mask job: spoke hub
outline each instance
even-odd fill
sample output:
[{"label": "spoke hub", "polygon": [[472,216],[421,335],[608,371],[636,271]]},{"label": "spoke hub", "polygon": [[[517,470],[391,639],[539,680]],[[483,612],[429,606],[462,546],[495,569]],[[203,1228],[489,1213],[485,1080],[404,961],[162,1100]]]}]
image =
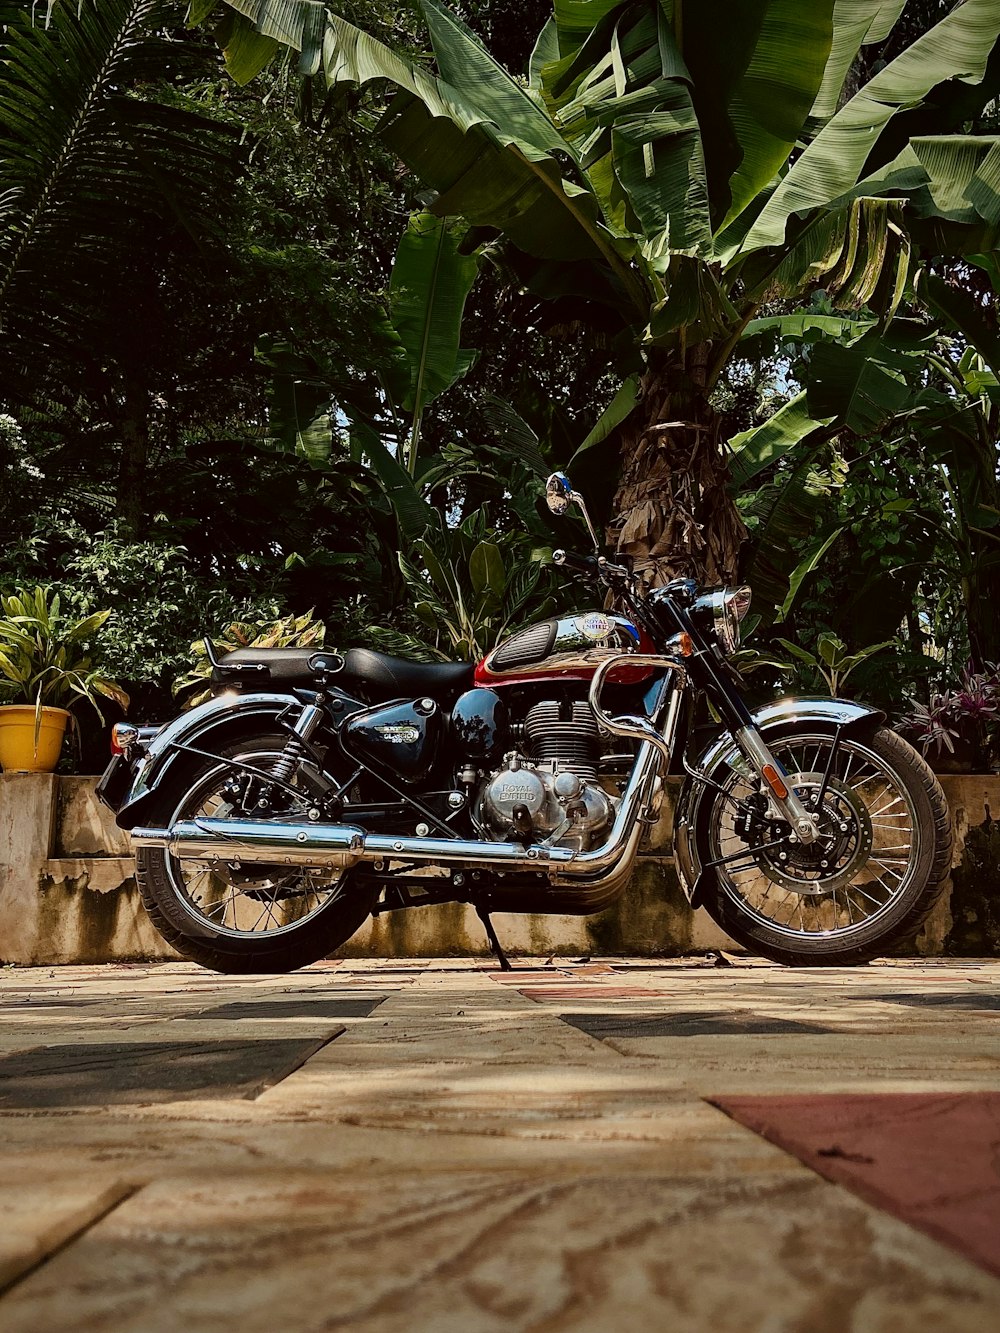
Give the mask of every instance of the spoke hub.
[{"label": "spoke hub", "polygon": [[873,840],[871,820],[863,802],[852,789],[837,777],[830,777],[823,798],[823,809],[818,811],[817,804],[823,781],[822,772],[802,772],[789,775],[788,784],[797,791],[807,809],[817,817],[819,836],[812,844],[787,841],[787,824],[781,823],[772,839],[751,849],[754,860],[766,877],[774,883],[794,892],[817,896],[830,893],[849,884],[868,860]]}]

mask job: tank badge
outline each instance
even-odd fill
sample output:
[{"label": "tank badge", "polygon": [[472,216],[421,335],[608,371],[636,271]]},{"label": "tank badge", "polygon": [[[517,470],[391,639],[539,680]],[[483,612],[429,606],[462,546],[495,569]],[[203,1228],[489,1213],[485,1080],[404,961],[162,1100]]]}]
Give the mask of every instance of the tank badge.
[{"label": "tank badge", "polygon": [[577,618],[576,625],[581,634],[588,639],[596,642],[609,638],[615,627],[615,623],[609,616],[595,612]]},{"label": "tank badge", "polygon": [[406,724],[382,724],[374,728],[385,741],[396,744],[416,744],[420,738],[420,732],[417,727]]}]

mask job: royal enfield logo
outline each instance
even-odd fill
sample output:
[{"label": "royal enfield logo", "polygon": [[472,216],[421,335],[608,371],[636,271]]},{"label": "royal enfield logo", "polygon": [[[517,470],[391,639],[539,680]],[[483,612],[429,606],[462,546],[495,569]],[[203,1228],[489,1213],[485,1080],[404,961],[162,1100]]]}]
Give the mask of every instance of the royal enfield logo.
[{"label": "royal enfield logo", "polygon": [[593,612],[576,619],[577,628],[583,636],[592,641],[597,642],[608,638],[615,628],[614,621],[608,616],[597,612]]},{"label": "royal enfield logo", "polygon": [[530,802],[535,793],[531,787],[524,785],[504,784],[500,793],[500,799],[510,802],[523,803]]},{"label": "royal enfield logo", "polygon": [[420,738],[420,733],[418,728],[410,724],[379,724],[375,729],[384,740],[393,744],[416,744]]}]

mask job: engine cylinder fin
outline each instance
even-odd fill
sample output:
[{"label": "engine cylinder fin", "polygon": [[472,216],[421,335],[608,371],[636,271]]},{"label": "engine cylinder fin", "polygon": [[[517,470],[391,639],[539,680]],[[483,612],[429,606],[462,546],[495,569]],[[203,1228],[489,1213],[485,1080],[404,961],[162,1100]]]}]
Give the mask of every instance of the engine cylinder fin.
[{"label": "engine cylinder fin", "polygon": [[525,720],[525,736],[532,758],[537,762],[553,760],[584,778],[596,778],[600,747],[600,736],[596,717],[587,702],[575,701],[570,705],[554,700],[545,700],[534,705],[529,711]]}]

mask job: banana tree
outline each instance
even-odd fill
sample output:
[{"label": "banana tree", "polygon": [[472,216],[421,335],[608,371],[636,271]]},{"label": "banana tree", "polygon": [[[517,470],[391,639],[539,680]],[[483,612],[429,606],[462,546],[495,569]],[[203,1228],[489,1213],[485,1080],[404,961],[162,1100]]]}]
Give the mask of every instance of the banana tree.
[{"label": "banana tree", "polygon": [[757,0],[734,7],[730,0],[557,0],[532,55],[527,85],[512,78],[439,0],[421,0],[437,70],[408,57],[310,0],[225,0],[230,13],[223,35],[230,67],[239,77],[283,44],[300,51],[300,68],[333,84],[385,81],[396,89],[380,131],[420,181],[434,192],[433,212],[458,217],[503,242],[510,280],[548,302],[550,326],[601,340],[612,363],[631,381],[634,407],[612,432],[622,457],[613,530],[618,547],[651,582],[685,570],[720,580],[732,576],[744,531],[726,484],[726,459],[710,395],[747,324],[764,304],[821,284],[843,304],[890,312],[902,296],[913,240],[937,254],[990,250],[1000,227],[1000,197],[992,186],[1000,155],[997,137],[966,137],[963,127],[997,92],[1000,0],[967,0],[847,97],[845,86],[861,46],[885,39],[902,10],[903,0]]},{"label": "banana tree", "polygon": [[958,285],[920,268],[914,281],[915,293],[944,327],[941,333],[918,319],[895,319],[884,329],[858,322],[842,329],[797,327],[791,320],[762,321],[761,333],[813,340],[806,359],[805,388],[767,423],[734,439],[733,475],[744,487],[781,463],[778,474],[760,488],[754,505],[767,519],[747,574],[762,598],[789,610],[804,580],[847,528],[835,505],[818,503],[816,460],[828,449],[828,440],[844,431],[864,453],[889,436],[903,443],[935,484],[890,501],[869,523],[891,516],[923,555],[907,568],[866,567],[863,541],[854,593],[840,611],[858,628],[870,618],[893,628],[900,623],[928,571],[957,582],[971,657],[977,668],[1000,657],[1000,485],[997,478],[997,438],[1000,426],[1000,342],[985,311]]}]

